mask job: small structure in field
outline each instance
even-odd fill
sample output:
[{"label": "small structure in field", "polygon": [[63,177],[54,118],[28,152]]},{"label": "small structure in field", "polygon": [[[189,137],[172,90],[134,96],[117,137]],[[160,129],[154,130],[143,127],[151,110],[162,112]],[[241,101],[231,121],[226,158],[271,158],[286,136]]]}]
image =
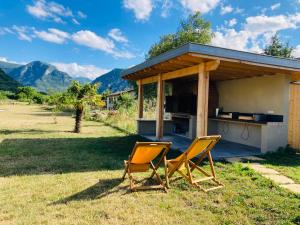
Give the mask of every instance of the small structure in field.
[{"label": "small structure in field", "polygon": [[129,94],[134,95],[135,93],[133,89],[128,89],[130,90],[126,90],[113,93],[109,94],[106,98],[106,108],[107,110],[111,110],[115,109],[115,103],[121,95],[126,93]]},{"label": "small structure in field", "polygon": [[[139,134],[158,140],[170,138],[176,141],[175,137],[182,138],[186,140],[201,136],[216,134],[222,135],[223,142],[236,145],[257,153],[263,153],[276,150],[289,144],[296,148],[300,148],[300,60],[281,58],[198,44],[189,43],[185,45],[150,59],[123,72],[123,79],[136,81],[138,85],[138,98],[139,112],[137,121]],[[156,120],[143,120],[143,87],[150,83],[157,83],[157,113]],[[166,97],[164,87],[167,82],[172,88],[171,94]],[[166,112],[171,113],[171,119],[163,119]],[[225,146],[222,150],[224,154],[231,149]]]}]

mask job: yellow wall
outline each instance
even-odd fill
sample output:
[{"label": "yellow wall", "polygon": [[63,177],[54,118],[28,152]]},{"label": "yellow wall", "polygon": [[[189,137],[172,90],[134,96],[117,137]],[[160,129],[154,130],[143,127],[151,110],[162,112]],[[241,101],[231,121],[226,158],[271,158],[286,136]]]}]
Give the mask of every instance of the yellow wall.
[{"label": "yellow wall", "polygon": [[267,76],[233,80],[227,81],[218,82],[217,86],[219,93],[219,106],[223,107],[224,111],[232,111],[248,113],[268,113],[268,111],[274,111],[274,114],[279,114],[284,115],[284,121],[287,122],[288,120],[289,98],[289,80],[286,76],[282,75],[276,75],[274,76]]}]

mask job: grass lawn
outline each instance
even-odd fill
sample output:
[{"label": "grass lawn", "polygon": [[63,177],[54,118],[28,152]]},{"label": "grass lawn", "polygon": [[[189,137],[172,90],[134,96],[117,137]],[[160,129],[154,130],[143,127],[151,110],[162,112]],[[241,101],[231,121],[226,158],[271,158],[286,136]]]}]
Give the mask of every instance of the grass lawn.
[{"label": "grass lawn", "polygon": [[5,109],[0,114],[0,224],[174,224],[300,224],[300,197],[281,188],[247,168],[242,168],[240,164],[228,164],[220,162],[216,163],[216,170],[220,180],[224,183],[226,187],[207,194],[189,186],[185,181],[181,180],[171,183],[171,188],[167,194],[161,191],[147,191],[131,193],[128,188],[129,182],[127,178],[124,182],[120,178],[123,172],[123,160],[127,158],[134,144],[140,138],[136,136],[129,136],[115,129],[96,122],[84,122],[82,135],[69,132],[73,129],[73,119],[67,115],[61,115],[57,118],[58,123],[54,124],[51,114],[39,106],[18,104],[16,105],[0,105],[0,109]]},{"label": "grass lawn", "polygon": [[280,152],[269,154],[264,155],[263,157],[266,161],[259,162],[266,166],[274,169],[288,177],[292,179],[296,182],[300,184],[300,152],[296,152],[291,150],[288,152]]}]

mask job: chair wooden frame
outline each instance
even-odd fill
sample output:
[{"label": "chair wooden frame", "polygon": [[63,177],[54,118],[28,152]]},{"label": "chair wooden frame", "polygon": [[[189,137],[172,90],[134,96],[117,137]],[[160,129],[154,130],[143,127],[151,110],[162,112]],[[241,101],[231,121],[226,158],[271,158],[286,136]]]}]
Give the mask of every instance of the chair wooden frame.
[{"label": "chair wooden frame", "polygon": [[[176,171],[192,185],[196,187],[205,192],[206,192],[224,187],[224,185],[216,178],[216,174],[211,153],[211,151],[218,141],[220,140],[221,136],[217,135],[218,136],[207,136],[196,138],[190,146],[182,155],[183,155],[180,160],[175,162],[175,165],[171,163],[173,160],[167,160],[167,170],[168,175],[167,180],[173,176]],[[204,149],[199,149],[199,153],[197,155],[202,154],[199,158],[195,163],[188,157],[190,152],[197,143],[203,140],[211,140],[211,143]],[[210,166],[211,174],[203,170],[199,165],[205,158],[207,155],[209,162]],[[199,184],[204,181],[208,181],[211,180],[215,185],[214,187],[206,189]],[[195,180],[192,173],[196,169],[206,177],[199,179]],[[186,169],[186,173],[182,172],[180,169],[183,165]]]},{"label": "chair wooden frame", "polygon": [[[165,185],[164,183],[157,171],[157,170],[163,162],[165,169],[165,175],[167,179],[167,164],[166,155],[168,151],[169,151],[172,144],[171,142],[136,142],[136,143],[131,154],[130,155],[128,160],[124,160],[125,169],[122,178],[124,180],[127,173],[129,178],[131,191],[143,190],[158,189],[162,189],[167,192],[168,181]],[[144,146],[146,147],[153,145],[158,145],[162,147],[161,151],[151,160],[147,163],[141,164],[133,164],[131,161],[135,154],[138,147]],[[136,184],[134,178],[133,179],[132,173],[142,172],[146,172],[150,169],[154,170],[153,171],[151,175],[148,179],[150,179],[155,175],[159,184],[158,185],[138,186]],[[155,166],[153,162],[152,161],[160,154],[161,154],[161,156],[159,160],[156,164]],[[137,167],[141,165],[141,169],[138,168],[132,169],[133,167]],[[144,168],[148,166],[147,170]]]}]

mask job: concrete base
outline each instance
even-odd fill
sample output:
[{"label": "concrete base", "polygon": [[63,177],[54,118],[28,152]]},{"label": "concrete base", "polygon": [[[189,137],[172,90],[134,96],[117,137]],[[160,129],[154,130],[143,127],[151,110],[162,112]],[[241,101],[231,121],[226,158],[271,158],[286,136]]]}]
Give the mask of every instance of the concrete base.
[{"label": "concrete base", "polygon": [[[221,140],[215,147],[212,152],[211,152],[214,159],[220,159],[236,157],[243,157],[247,156],[260,155],[261,153],[260,149],[258,148],[232,142]],[[169,141],[173,143],[172,148],[172,149],[182,151],[182,152],[186,150],[192,142],[190,139],[182,137],[170,135],[171,136],[164,136],[162,140],[159,141]],[[152,141],[156,141],[156,137],[155,136],[147,135],[142,136]]]}]

